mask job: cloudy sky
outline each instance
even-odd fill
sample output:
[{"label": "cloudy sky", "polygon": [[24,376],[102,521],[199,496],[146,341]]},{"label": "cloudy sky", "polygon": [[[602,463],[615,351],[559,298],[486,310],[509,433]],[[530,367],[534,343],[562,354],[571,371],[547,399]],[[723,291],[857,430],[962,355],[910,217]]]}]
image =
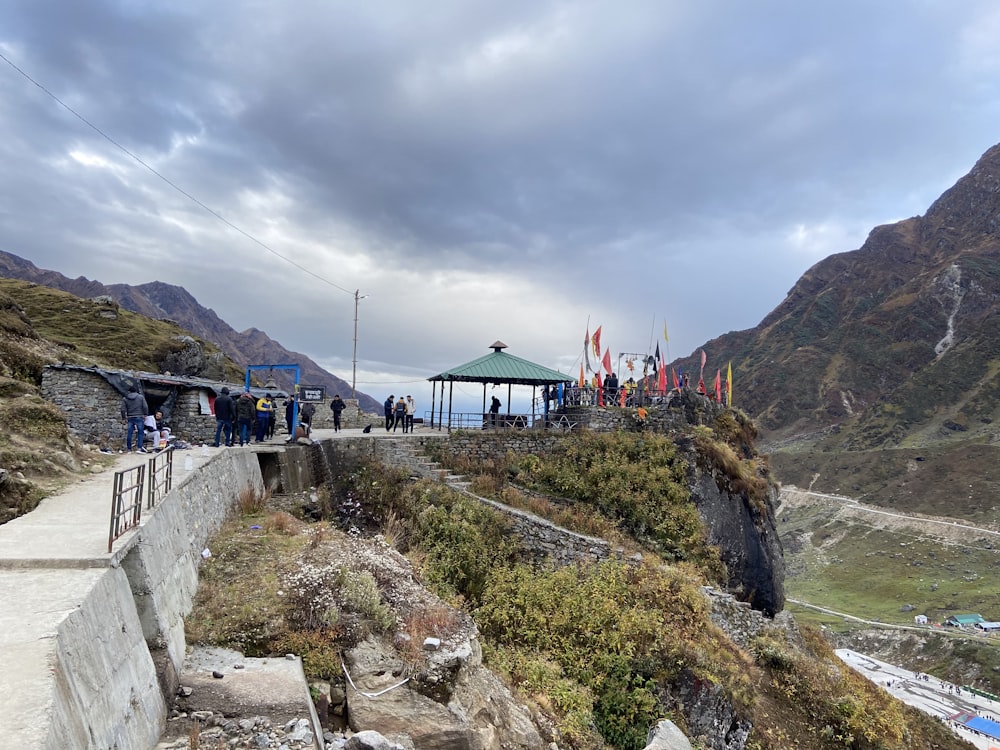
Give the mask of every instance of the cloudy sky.
[{"label": "cloudy sky", "polygon": [[872,227],[920,214],[1000,138],[1000,7],[992,0],[842,0],[838,2],[698,0],[504,0],[298,0],[294,2],[155,0],[12,0],[0,6],[0,247],[42,267],[110,283],[166,282],[184,287],[238,330],[256,327],[350,381],[355,289],[360,290],[357,387],[380,400],[391,391],[430,401],[429,375],[484,354],[497,338],[515,354],[576,374],[588,320],[613,352],[644,352],[669,329],[670,356],[686,356],[715,335],[756,325],[811,265],[830,254],[859,248]]}]

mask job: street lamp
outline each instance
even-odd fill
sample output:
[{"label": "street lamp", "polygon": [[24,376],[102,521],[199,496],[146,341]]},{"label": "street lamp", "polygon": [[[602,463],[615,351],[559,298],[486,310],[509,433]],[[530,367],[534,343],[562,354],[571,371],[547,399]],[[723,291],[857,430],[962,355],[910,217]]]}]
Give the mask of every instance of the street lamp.
[{"label": "street lamp", "polygon": [[352,372],[352,399],[356,399],[356,376],[357,354],[358,309],[360,300],[365,298],[369,295],[359,295],[359,290],[356,290],[354,296],[355,305],[354,308],[354,328],[353,349]]}]

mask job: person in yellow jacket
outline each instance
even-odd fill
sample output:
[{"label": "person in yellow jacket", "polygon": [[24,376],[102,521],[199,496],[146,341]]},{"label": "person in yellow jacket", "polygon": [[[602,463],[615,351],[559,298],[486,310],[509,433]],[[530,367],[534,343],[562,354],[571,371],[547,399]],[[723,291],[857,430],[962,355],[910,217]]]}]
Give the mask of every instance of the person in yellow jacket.
[{"label": "person in yellow jacket", "polygon": [[268,395],[257,400],[256,405],[256,427],[255,442],[259,443],[263,442],[268,429],[270,417],[274,409],[274,402],[272,396]]}]

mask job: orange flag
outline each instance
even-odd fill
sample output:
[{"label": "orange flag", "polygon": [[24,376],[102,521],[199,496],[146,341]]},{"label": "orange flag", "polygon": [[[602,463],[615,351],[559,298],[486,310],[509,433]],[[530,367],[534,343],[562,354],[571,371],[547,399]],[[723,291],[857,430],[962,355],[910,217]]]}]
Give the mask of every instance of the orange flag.
[{"label": "orange flag", "polygon": [[620,405],[623,409],[626,405],[626,390],[623,386],[620,390]]},{"label": "orange flag", "polygon": [[602,363],[604,368],[607,375],[611,375],[612,371],[612,365],[610,353],[609,349],[605,351]]},{"label": "orange flag", "polygon": [[593,349],[596,359],[599,359],[601,355],[600,354],[601,348],[600,344],[601,332],[602,327],[598,326],[593,335],[592,340]]},{"label": "orange flag", "polygon": [[658,372],[658,389],[661,394],[665,394],[667,389],[666,367],[661,367]]},{"label": "orange flag", "polygon": [[584,368],[583,364],[581,361],[579,381],[579,386],[581,389],[585,387]]}]

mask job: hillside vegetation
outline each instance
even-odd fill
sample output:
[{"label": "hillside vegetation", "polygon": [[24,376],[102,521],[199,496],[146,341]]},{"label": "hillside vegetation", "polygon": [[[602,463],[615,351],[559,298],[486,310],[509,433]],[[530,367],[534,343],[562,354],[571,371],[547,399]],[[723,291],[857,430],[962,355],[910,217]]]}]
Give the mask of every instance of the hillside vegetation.
[{"label": "hillside vegetation", "polygon": [[[592,529],[604,524],[628,542],[631,562],[611,561],[556,569],[531,566],[498,512],[439,483],[409,482],[406,476],[376,464],[363,465],[338,477],[332,488],[322,488],[309,525],[271,506],[251,508],[210,543],[214,553],[186,628],[191,640],[236,648],[255,655],[282,653],[294,646],[311,678],[339,680],[340,663],[336,654],[370,632],[397,641],[418,620],[447,631],[449,617],[440,611],[416,612],[393,600],[392,587],[356,550],[359,538],[373,536],[373,545],[390,543],[409,557],[421,580],[457,610],[452,619],[469,615],[479,626],[486,660],[534,710],[562,748],[643,748],[648,726],[669,716],[703,748],[689,702],[692,690],[732,712],[730,720],[752,728],[746,746],[758,750],[802,748],[957,748],[966,746],[939,723],[904,706],[839,662],[816,629],[767,628],[742,649],[712,622],[702,586],[721,583],[718,559],[703,543],[705,535],[684,507],[688,502],[668,440],[662,436],[622,434],[566,436],[554,451],[518,460],[488,462],[472,484],[477,491],[508,499],[524,492],[509,485],[511,476],[553,490],[548,506]],[[361,597],[352,578],[335,572],[353,567],[374,570]],[[569,475],[565,456],[584,456],[588,470]],[[573,501],[555,489],[562,484],[575,496],[595,498],[595,502]],[[309,568],[311,573],[312,586],[302,585],[299,571]],[[410,653],[411,669],[420,671],[420,655]],[[661,489],[647,494],[647,481]],[[337,550],[352,549],[348,560]]]}]

